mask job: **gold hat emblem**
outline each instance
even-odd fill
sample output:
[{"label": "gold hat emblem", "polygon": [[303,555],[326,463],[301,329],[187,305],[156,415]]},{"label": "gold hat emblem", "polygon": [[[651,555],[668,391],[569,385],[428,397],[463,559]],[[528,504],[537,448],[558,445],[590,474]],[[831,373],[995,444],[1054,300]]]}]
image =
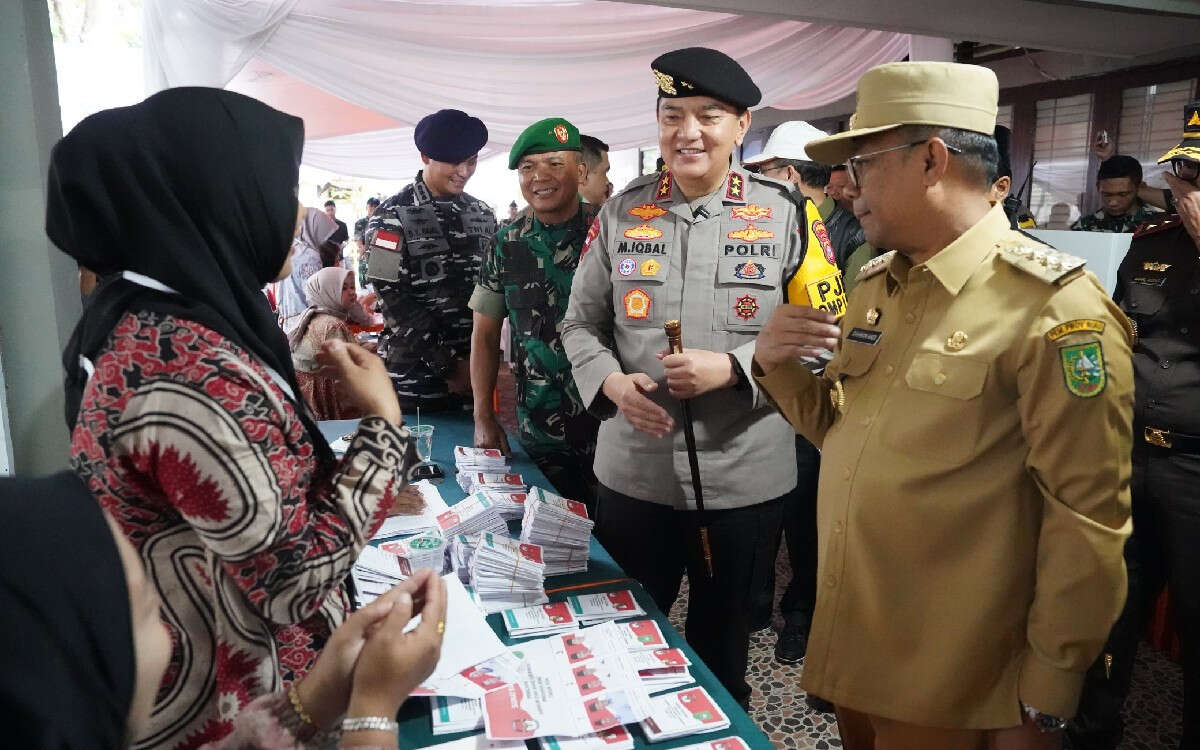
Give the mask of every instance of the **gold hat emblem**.
[{"label": "gold hat emblem", "polygon": [[760,229],[751,223],[746,228],[729,232],[726,236],[732,239],[738,239],[747,242],[754,242],[760,239],[775,238],[774,232]]},{"label": "gold hat emblem", "polygon": [[656,69],[652,69],[652,71],[659,89],[663,92],[670,95],[677,95],[677,91],[674,86],[674,78],[670,75],[663,73]]},{"label": "gold hat emblem", "polygon": [[963,349],[966,346],[969,336],[964,332],[960,330],[954,332],[946,339],[946,348],[953,351],[958,351]]}]

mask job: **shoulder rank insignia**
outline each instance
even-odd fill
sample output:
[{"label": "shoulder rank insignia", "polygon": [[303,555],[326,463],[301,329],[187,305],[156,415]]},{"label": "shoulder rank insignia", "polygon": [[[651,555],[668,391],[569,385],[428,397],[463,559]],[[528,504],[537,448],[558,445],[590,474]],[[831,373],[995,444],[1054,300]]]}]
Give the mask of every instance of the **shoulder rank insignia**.
[{"label": "shoulder rank insignia", "polygon": [[1169,215],[1159,219],[1154,219],[1147,221],[1140,225],[1134,233],[1135,239],[1150,235],[1181,225],[1181,221],[1178,215]]},{"label": "shoulder rank insignia", "polygon": [[855,278],[855,282],[860,282],[881,272],[887,268],[896,252],[893,250],[880,255],[864,264],[859,270]]},{"label": "shoulder rank insignia", "polygon": [[671,195],[673,184],[673,179],[669,170],[663,171],[659,179],[655,191],[655,202],[661,202],[668,200]]},{"label": "shoulder rank insignia", "polygon": [[745,177],[740,173],[730,169],[727,180],[727,188],[725,196],[725,200],[736,201],[741,202],[745,200]]},{"label": "shoulder rank insignia", "polygon": [[1047,245],[1037,245],[1032,242],[1014,240],[997,244],[999,256],[1004,260],[1029,274],[1049,283],[1060,284],[1073,278],[1081,271],[1085,264],[1086,260],[1059,251]]}]

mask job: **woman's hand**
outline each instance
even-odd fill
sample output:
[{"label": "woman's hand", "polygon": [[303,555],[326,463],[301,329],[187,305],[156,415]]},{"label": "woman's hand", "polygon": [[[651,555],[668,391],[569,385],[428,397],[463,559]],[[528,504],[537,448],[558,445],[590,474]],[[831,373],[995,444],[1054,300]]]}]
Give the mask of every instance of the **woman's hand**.
[{"label": "woman's hand", "polygon": [[[446,589],[443,579],[430,569],[422,569],[392,591],[399,590],[394,604],[386,617],[374,628],[361,652],[353,677],[353,685],[347,713],[349,717],[394,717],[409,693],[431,675],[439,659],[445,625],[446,607]],[[421,623],[407,634],[403,630],[418,612],[421,616]]]},{"label": "woman's hand", "polygon": [[335,379],[354,405],[367,415],[377,415],[397,425],[402,422],[402,413],[389,376],[381,359],[357,344],[332,339],[325,342],[316,357],[323,367],[323,373]]}]

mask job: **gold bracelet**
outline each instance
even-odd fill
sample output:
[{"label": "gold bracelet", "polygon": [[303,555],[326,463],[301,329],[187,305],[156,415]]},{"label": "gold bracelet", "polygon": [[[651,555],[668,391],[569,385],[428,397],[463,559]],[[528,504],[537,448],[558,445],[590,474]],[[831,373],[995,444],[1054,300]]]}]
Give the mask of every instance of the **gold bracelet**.
[{"label": "gold bracelet", "polygon": [[307,713],[298,695],[297,687],[294,683],[288,690],[288,696],[293,708],[295,712],[304,723],[310,726],[316,726],[311,716]]}]

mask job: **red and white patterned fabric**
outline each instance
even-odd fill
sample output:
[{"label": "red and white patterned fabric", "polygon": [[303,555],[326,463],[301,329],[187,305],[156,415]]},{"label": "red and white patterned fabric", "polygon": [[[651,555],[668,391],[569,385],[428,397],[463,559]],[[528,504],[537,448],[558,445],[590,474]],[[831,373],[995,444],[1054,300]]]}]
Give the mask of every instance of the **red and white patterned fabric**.
[{"label": "red and white patterned fabric", "polygon": [[150,727],[134,747],[196,748],[230,734],[235,714],[258,696],[278,691],[307,673],[332,629],[344,620],[349,603],[343,583],[362,547],[380,526],[417,459],[407,430],[379,418],[364,418],[342,461],[323,473],[318,470],[312,443],[292,405],[257,359],[212,330],[187,320],[146,312],[124,315],[95,361],[72,437],[71,463],[134,544],[163,601],[162,613],[173,640],[172,659],[158,695]]}]

